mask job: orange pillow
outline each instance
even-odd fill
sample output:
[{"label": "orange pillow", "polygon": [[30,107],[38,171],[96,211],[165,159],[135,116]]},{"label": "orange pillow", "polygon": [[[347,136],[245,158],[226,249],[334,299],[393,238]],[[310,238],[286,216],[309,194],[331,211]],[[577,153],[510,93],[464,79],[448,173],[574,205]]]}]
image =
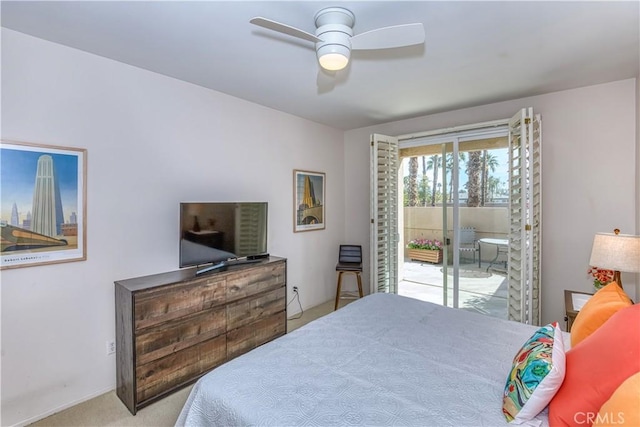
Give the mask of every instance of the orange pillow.
[{"label": "orange pillow", "polygon": [[623,382],[616,390],[611,397],[600,409],[594,421],[593,427],[625,426],[629,427],[640,426],[640,372],[633,375]]},{"label": "orange pillow", "polygon": [[[564,381],[549,405],[549,421],[551,426],[580,426],[591,425],[603,404],[611,397],[614,392],[626,379],[640,371],[640,304],[636,304],[618,311],[603,325],[578,345],[566,352],[566,371]],[[591,421],[587,423],[586,416],[590,417]]]},{"label": "orange pillow", "polygon": [[578,313],[571,329],[571,346],[574,347],[606,322],[614,313],[623,308],[630,306],[632,302],[622,288],[616,282],[612,282],[599,290],[589,299]]}]

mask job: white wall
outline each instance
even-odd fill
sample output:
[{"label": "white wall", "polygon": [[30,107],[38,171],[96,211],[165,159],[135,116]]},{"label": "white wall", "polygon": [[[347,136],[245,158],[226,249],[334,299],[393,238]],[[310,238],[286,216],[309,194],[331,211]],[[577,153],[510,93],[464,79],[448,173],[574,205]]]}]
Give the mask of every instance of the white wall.
[{"label": "white wall", "polygon": [[[562,322],[564,313],[563,289],[592,291],[591,280],[586,275],[594,233],[618,228],[627,233],[633,233],[636,228],[637,188],[636,182],[638,163],[636,135],[636,86],[635,79],[616,82],[428,116],[349,131],[345,135],[345,164],[349,166],[345,173],[346,182],[345,207],[347,228],[346,240],[360,241],[369,246],[369,182],[369,135],[374,132],[393,136],[487,121],[509,118],[521,108],[531,106],[542,116],[543,153],[542,157],[543,179],[542,316],[544,322],[558,320]],[[636,275],[623,273],[622,278],[625,290],[636,300]]]},{"label": "white wall", "polygon": [[[636,79],[636,152],[636,177],[635,181],[636,209],[636,235],[640,235],[640,75],[638,75]],[[640,272],[636,276],[636,296],[640,298]]]},{"label": "white wall", "polygon": [[[178,269],[179,201],[267,201],[269,205],[269,253],[288,258],[288,287],[298,286],[304,308],[334,298],[337,249],[344,235],[344,189],[343,132],[197,86],[4,29],[2,35],[2,138],[63,146],[82,147],[88,149],[88,261],[1,271],[2,345],[2,426],[28,422],[115,387],[115,356],[106,356],[105,342],[114,338],[114,280]],[[293,168],[327,172],[326,230],[293,233]],[[290,315],[298,311],[297,303],[290,305]]]}]

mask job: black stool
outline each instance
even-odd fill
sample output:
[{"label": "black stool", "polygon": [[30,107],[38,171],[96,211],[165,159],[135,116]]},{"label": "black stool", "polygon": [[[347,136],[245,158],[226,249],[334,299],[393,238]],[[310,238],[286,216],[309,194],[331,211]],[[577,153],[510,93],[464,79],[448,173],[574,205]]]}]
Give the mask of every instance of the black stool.
[{"label": "black stool", "polygon": [[362,247],[359,245],[340,245],[338,262],[336,266],[336,271],[338,272],[336,297],[334,310],[338,309],[340,299],[356,299],[357,297],[351,294],[341,295],[342,275],[345,273],[352,273],[356,275],[359,294],[361,299],[363,295],[361,274],[362,270]]}]

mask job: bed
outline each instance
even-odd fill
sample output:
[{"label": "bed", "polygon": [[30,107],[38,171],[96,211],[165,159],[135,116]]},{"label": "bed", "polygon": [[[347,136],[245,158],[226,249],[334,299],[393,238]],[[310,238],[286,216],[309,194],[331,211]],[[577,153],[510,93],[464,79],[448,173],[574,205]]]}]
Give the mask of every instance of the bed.
[{"label": "bed", "polygon": [[[324,426],[341,425],[492,426],[507,425],[501,409],[503,390],[515,353],[538,327],[498,319],[391,294],[374,294],[361,299],[229,362],[208,373],[195,384],[176,422],[176,426],[211,426],[266,425],[279,426],[312,425]],[[546,409],[535,418],[543,426],[548,425]]]}]

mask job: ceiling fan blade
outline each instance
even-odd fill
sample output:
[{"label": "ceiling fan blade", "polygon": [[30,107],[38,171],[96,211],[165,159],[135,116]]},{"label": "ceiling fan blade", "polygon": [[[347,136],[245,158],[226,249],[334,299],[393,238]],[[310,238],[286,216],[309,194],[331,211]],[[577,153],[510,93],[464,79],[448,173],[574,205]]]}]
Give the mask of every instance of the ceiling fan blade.
[{"label": "ceiling fan blade", "polygon": [[250,20],[250,23],[259,26],[275,31],[306,40],[313,42],[318,42],[323,41],[317,37],[313,34],[307,32],[291,26],[261,17],[255,17]]},{"label": "ceiling fan blade", "polygon": [[414,23],[380,28],[356,35],[350,39],[353,50],[366,50],[394,48],[421,44],[425,42],[425,33],[423,23]]}]

